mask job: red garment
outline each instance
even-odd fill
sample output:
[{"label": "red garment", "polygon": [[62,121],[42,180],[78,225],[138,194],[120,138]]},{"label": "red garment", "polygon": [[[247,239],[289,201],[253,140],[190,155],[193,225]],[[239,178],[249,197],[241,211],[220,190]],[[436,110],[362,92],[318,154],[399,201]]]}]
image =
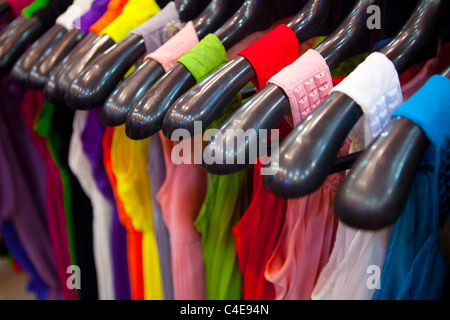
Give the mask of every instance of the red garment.
[{"label": "red garment", "polygon": [[[267,190],[262,180],[261,169],[263,166],[259,161],[254,165],[253,180],[253,193],[251,203],[243,216],[233,229],[236,242],[236,250],[238,258],[238,264],[243,277],[243,300],[274,300],[275,296],[274,285],[265,279],[264,275],[266,263],[269,259],[278,240],[285,218],[287,206],[287,199],[275,195]],[[293,129],[284,118],[278,126],[280,138],[285,136]]]},{"label": "red garment", "polygon": [[7,0],[8,3],[11,9],[12,15],[13,13],[14,18],[16,18],[20,16],[23,9],[31,4],[34,0]]},{"label": "red garment", "polygon": [[271,77],[300,57],[300,46],[297,38],[295,34],[290,28],[283,24],[281,24],[272,31],[243,50],[239,54],[247,59],[251,64],[256,73],[257,77],[251,81],[258,90],[265,87]]},{"label": "red garment", "polygon": [[112,169],[111,160],[111,148],[112,140],[115,128],[113,127],[106,127],[103,138],[102,144],[104,152],[103,154],[104,166],[114,194],[117,206],[120,221],[127,231],[127,237],[128,259],[130,282],[132,297],[133,300],[144,300],[144,284],[142,264],[142,233],[135,230],[132,225],[131,220],[125,212],[124,205],[120,198],[117,196],[116,182],[116,178]]}]

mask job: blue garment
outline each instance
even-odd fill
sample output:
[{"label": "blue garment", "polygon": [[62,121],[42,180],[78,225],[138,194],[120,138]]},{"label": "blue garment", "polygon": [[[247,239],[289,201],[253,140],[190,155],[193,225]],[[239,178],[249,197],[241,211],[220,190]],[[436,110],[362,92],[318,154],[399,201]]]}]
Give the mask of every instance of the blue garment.
[{"label": "blue garment", "polygon": [[394,225],[383,268],[381,279],[381,287],[374,295],[373,300],[438,300],[443,298],[449,268],[444,258],[440,245],[440,237],[441,229],[447,217],[440,215],[439,200],[439,173],[441,157],[441,150],[447,146],[450,139],[450,101],[447,96],[450,91],[450,80],[441,76],[432,76],[421,89],[394,113],[392,117],[401,117],[406,118],[418,125],[424,132],[431,143],[416,175],[408,201],[401,215]]},{"label": "blue garment", "polygon": [[12,223],[10,222],[4,222],[0,227],[0,232],[2,236],[7,248],[12,255],[17,261],[23,269],[30,276],[29,280],[27,284],[27,290],[35,293],[38,300],[46,300],[48,296],[49,289],[48,287],[39,276],[24,249],[16,232]]}]

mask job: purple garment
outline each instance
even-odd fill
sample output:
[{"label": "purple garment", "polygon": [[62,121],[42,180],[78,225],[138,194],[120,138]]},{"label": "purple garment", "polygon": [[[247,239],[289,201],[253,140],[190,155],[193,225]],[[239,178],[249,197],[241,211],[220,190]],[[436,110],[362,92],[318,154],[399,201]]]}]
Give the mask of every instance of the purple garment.
[{"label": "purple garment", "polygon": [[91,9],[80,18],[80,29],[86,34],[90,33],[89,32],[90,27],[96,23],[103,15],[107,10],[108,5],[110,1],[111,0],[95,0],[92,4]]},{"label": "purple garment", "polygon": [[39,153],[30,136],[21,113],[21,106],[24,96],[24,90],[9,83],[8,74],[1,74],[0,85],[0,168],[0,225],[6,222],[12,223],[25,251],[40,277],[50,289],[47,298],[51,300],[62,299],[62,294],[57,277],[55,259],[52,247],[46,218],[44,197],[46,170],[46,166],[43,158]]},{"label": "purple garment", "polygon": [[154,135],[150,140],[148,155],[149,162],[147,170],[149,173],[151,189],[151,196],[153,212],[153,222],[155,235],[158,249],[164,298],[166,300],[174,300],[174,293],[171,263],[171,259],[170,236],[162,215],[161,207],[156,197],[166,177],[166,171],[163,147],[159,135]]},{"label": "purple garment", "polygon": [[101,108],[97,108],[89,111],[86,121],[85,127],[81,135],[81,139],[84,151],[88,158],[92,168],[94,178],[97,182],[97,186],[102,193],[109,201],[113,207],[112,232],[112,248],[113,266],[116,300],[131,300],[131,290],[129,278],[128,261],[127,236],[126,230],[120,222],[116,204],[113,192],[109,182],[103,162],[103,155],[102,140],[104,132],[104,128],[100,121]]}]

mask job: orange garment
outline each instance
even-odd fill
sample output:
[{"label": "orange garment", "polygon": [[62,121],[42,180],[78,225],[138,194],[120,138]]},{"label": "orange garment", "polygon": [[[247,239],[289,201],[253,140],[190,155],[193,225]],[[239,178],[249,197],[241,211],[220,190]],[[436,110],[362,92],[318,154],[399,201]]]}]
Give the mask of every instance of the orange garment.
[{"label": "orange garment", "polygon": [[128,2],[130,0],[111,0],[108,5],[108,8],[104,15],[90,28],[90,32],[97,33],[99,33],[119,16],[121,15],[124,7]]},{"label": "orange garment", "polygon": [[113,127],[106,127],[105,130],[102,143],[104,151],[103,157],[105,169],[115,197],[120,221],[127,231],[127,237],[128,259],[130,279],[131,292],[133,300],[144,300],[144,286],[142,262],[142,233],[135,230],[129,217],[125,212],[124,206],[117,194],[116,179],[112,169],[111,156],[111,146],[115,128]]}]

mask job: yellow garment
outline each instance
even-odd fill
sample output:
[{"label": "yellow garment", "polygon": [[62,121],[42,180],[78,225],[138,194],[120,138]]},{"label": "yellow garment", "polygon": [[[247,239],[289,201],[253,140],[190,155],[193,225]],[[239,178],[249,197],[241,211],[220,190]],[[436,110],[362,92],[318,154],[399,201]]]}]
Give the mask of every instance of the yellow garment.
[{"label": "yellow garment", "polygon": [[157,3],[153,0],[130,0],[125,6],[121,15],[118,17],[110,24],[100,32],[100,35],[107,34],[117,43],[128,35],[130,31],[134,29],[150,19],[157,13],[161,10]]},{"label": "yellow garment", "polygon": [[134,228],[138,231],[142,231],[142,252],[144,287],[144,295],[146,300],[163,300],[163,293],[159,259],[155,233],[154,235],[150,183],[149,176],[147,171],[148,157],[149,139],[134,141],[128,138],[125,133],[124,126],[118,128],[114,132],[111,148],[111,157],[112,169],[116,177],[117,183],[117,192],[124,205],[125,212],[131,219]]}]

